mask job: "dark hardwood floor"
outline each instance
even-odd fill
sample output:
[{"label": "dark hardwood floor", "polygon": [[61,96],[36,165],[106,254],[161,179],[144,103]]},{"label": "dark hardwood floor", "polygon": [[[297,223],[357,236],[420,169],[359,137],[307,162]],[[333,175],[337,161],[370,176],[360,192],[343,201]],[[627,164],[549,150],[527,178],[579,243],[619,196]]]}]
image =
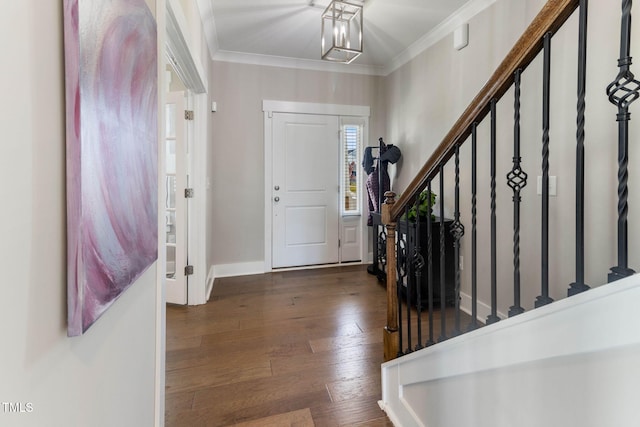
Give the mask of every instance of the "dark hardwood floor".
[{"label": "dark hardwood floor", "polygon": [[210,301],[206,305],[189,307],[167,306],[166,426],[274,426],[392,426],[376,403],[381,398],[380,365],[383,361],[382,332],[386,317],[386,292],[374,276],[368,275],[364,265],[310,270],[283,272],[216,280]]}]

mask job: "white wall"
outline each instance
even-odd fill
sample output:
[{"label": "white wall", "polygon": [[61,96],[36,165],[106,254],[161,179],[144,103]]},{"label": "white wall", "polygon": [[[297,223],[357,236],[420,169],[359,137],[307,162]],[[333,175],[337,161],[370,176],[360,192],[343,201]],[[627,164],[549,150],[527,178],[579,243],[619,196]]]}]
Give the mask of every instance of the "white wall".
[{"label": "white wall", "polygon": [[218,112],[213,115],[213,140],[209,152],[210,159],[211,195],[208,212],[212,229],[208,234],[211,250],[208,255],[213,265],[264,262],[264,148],[262,99],[289,101],[370,106],[371,112],[369,136],[374,141],[381,136],[385,137],[384,106],[381,102],[382,77],[302,70],[214,61],[211,68],[211,96],[218,106]]},{"label": "white wall", "polygon": [[3,139],[0,161],[2,209],[0,213],[0,234],[3,240],[0,250],[3,276],[0,303],[2,349],[0,353],[0,402],[32,403],[32,413],[8,414],[0,406],[0,425],[23,426],[149,426],[154,424],[155,406],[156,333],[158,308],[155,264],[82,337],[66,338],[65,120],[62,2],[25,1],[4,3],[0,26],[3,60],[1,123]]},{"label": "white wall", "polygon": [[[389,76],[386,81],[388,137],[403,148],[403,159],[399,167],[398,189],[402,191],[414,176],[543,5],[543,0],[499,0],[469,22],[469,47],[457,52],[452,45],[452,36],[447,37]],[[605,283],[609,268],[616,264],[617,154],[617,109],[608,102],[604,88],[617,76],[620,24],[620,3],[607,0],[591,0],[589,4],[589,36],[586,147],[586,282],[593,287]],[[550,198],[550,294],[553,299],[562,299],[574,278],[575,212],[575,160],[577,45],[577,14],[552,39],[552,60],[550,174],[558,177],[558,197]],[[523,75],[521,125],[523,167],[529,176],[527,187],[522,191],[521,243],[522,305],[530,309],[540,292],[540,196],[536,196],[536,176],[541,175],[542,107],[541,58],[537,58]],[[498,105],[497,194],[498,251],[498,303],[500,312],[506,313],[513,302],[513,215],[512,192],[506,181],[506,174],[511,170],[513,151],[513,93],[511,89]],[[478,129],[478,225],[480,301],[490,302],[489,284],[490,201],[489,120],[485,119]],[[640,235],[640,222],[636,221],[640,191],[640,172],[632,167],[638,155],[636,142],[640,135],[640,124],[636,117],[640,107],[635,103],[632,108],[629,216],[630,267],[640,268],[640,243],[632,237]],[[462,292],[470,295],[471,249],[471,145],[469,141],[461,150],[461,219],[466,228],[463,244],[464,267]],[[448,212],[453,213],[454,168],[452,163],[446,167],[445,183],[448,197],[445,203]],[[640,50],[639,30],[637,24],[632,39],[632,56],[637,58]],[[433,189],[439,193],[437,179]],[[640,72],[635,63],[631,70]]]}]

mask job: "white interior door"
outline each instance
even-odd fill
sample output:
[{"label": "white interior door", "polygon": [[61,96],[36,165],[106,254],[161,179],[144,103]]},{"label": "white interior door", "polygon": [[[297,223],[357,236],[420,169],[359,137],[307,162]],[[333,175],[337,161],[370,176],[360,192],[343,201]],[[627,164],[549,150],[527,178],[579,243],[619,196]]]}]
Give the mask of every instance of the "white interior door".
[{"label": "white interior door", "polygon": [[166,113],[165,149],[166,154],[165,181],[166,192],[165,196],[166,258],[166,299],[168,303],[181,304],[187,304],[187,277],[185,273],[185,268],[187,260],[187,200],[185,196],[185,189],[187,185],[187,149],[185,115],[185,101],[183,92],[171,92],[167,94]]},{"label": "white interior door", "polygon": [[338,263],[339,259],[339,157],[338,117],[324,115],[273,113],[273,166],[272,211],[272,268]]}]

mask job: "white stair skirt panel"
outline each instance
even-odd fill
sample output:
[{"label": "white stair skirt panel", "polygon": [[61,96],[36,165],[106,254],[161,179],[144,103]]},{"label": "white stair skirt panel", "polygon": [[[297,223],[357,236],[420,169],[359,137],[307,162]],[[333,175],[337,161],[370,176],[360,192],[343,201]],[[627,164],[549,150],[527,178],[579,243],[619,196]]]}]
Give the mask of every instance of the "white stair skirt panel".
[{"label": "white stair skirt panel", "polygon": [[555,426],[572,427],[635,426],[640,418],[640,407],[637,403],[640,372],[640,275],[635,275],[474,331],[382,365],[382,407],[396,426],[457,427],[461,426],[488,427],[522,427]]}]

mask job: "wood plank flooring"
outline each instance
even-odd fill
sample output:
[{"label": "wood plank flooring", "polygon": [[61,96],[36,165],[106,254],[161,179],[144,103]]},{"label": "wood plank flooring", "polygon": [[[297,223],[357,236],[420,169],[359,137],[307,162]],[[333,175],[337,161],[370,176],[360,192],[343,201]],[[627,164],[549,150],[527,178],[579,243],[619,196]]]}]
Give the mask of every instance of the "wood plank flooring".
[{"label": "wood plank flooring", "polygon": [[[393,426],[376,404],[381,396],[380,365],[383,361],[382,332],[386,317],[386,292],[374,276],[367,274],[365,265],[311,270],[283,272],[216,280],[210,301],[206,305],[189,307],[167,306],[166,426],[235,426],[240,427],[275,426]],[[437,332],[440,325],[433,322]]]}]

